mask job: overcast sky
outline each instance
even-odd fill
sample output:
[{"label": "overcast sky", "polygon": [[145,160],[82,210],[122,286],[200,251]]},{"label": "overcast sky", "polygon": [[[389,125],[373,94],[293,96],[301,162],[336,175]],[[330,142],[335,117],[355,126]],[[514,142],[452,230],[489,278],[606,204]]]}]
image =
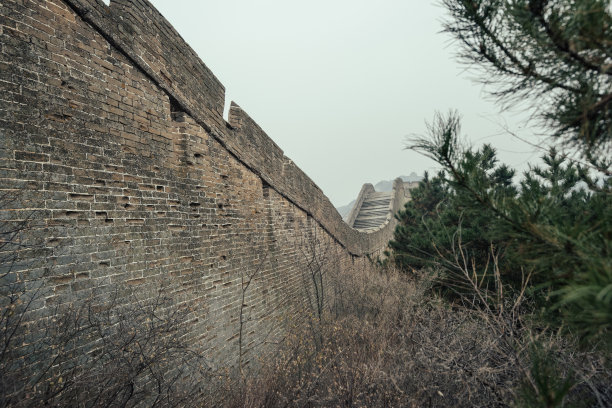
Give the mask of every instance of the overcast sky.
[{"label": "overcast sky", "polygon": [[456,48],[448,34],[440,33],[445,12],[435,1],[399,0],[311,0],[307,2],[286,0],[151,0],[225,86],[227,97],[240,105],[306,174],[310,176],[336,206],[345,205],[356,197],[363,183],[390,179],[413,172],[435,171],[436,164],[414,152],[404,150],[407,136],[425,133],[425,122],[431,120],[436,110],[446,112],[450,109],[458,109],[463,118],[463,130],[472,144],[492,143],[498,150],[500,159],[515,168],[523,169],[540,155],[534,148],[501,131],[500,124],[506,124],[521,136],[536,140],[525,125],[526,113],[500,113],[500,106],[487,98],[480,85],[455,61]]}]

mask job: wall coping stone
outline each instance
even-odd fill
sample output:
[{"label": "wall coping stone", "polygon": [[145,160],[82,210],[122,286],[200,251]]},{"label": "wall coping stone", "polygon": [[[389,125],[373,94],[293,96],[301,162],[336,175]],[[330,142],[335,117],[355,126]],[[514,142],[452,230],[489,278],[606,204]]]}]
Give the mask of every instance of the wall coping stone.
[{"label": "wall coping stone", "polygon": [[[293,163],[253,119],[234,102],[230,105],[229,123],[223,119],[225,88],[174,28],[148,0],[111,0],[109,7],[100,0],[64,0],[77,14],[122,53],[188,115],[235,157],[279,193],[311,216],[352,255],[362,256],[380,252],[392,237],[396,223],[392,213],[380,228],[372,232],[360,232],[349,226],[317,185]],[[398,184],[396,179],[394,183],[394,196],[391,205],[394,213],[402,207],[404,199],[404,188]],[[365,184],[359,196],[363,202]]]}]

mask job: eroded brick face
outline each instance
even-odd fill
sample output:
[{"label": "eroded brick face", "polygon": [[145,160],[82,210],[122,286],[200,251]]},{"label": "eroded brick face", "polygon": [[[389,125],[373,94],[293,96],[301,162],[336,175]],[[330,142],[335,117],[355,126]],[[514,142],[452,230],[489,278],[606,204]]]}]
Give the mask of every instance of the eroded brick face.
[{"label": "eroded brick face", "polygon": [[[33,321],[50,316],[58,305],[69,304],[106,291],[135,291],[142,299],[153,299],[161,289],[177,303],[190,307],[189,340],[219,366],[237,364],[240,346],[247,361],[269,340],[282,335],[284,322],[304,308],[303,272],[306,242],[315,238],[332,258],[335,269],[366,260],[362,255],[380,250],[389,237],[393,226],[375,234],[362,234],[347,227],[315,184],[303,174],[239,107],[232,106],[230,125],[223,120],[224,88],[164,19],[147,2],[115,1],[111,9],[93,0],[1,0],[0,13],[0,189],[12,195],[0,207],[0,220],[6,225],[28,225],[19,238],[19,246],[4,248],[16,255],[3,279],[27,288],[43,287],[26,316]],[[250,317],[239,346],[240,312]],[[247,292],[243,292],[245,277],[256,276]],[[23,351],[23,366],[36,365]],[[35,339],[22,342],[25,351]]]}]

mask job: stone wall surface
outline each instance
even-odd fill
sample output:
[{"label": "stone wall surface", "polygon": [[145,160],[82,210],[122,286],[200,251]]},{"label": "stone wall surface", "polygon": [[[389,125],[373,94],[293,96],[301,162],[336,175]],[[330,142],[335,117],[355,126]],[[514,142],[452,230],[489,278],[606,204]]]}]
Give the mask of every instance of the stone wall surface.
[{"label": "stone wall surface", "polygon": [[[43,295],[29,309],[31,319],[48,314],[51,307],[84,299],[107,288],[133,288],[143,297],[153,297],[161,285],[177,304],[187,304],[193,311],[190,338],[218,364],[235,364],[238,352],[248,356],[269,338],[282,334],[282,319],[303,307],[301,281],[305,243],[315,237],[334,255],[336,268],[365,261],[365,255],[378,253],[386,246],[395,225],[392,219],[376,232],[365,234],[348,227],[320,189],[305,175],[240,107],[232,102],[228,123],[223,119],[224,87],[172,27],[146,0],[112,0],[109,7],[97,0],[1,0],[0,13],[0,189],[18,198],[1,203],[0,220],[8,225],[28,219],[28,229],[15,248],[4,248],[18,255],[2,279],[33,286],[44,279]],[[249,311],[249,329],[239,336],[238,322],[245,306]],[[245,296],[245,277],[256,276]]]}]

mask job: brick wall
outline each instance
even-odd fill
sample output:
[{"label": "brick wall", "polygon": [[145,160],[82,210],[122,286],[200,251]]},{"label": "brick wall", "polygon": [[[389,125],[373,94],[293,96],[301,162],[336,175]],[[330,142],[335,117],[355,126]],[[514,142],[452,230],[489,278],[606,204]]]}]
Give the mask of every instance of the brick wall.
[{"label": "brick wall", "polygon": [[[109,7],[96,0],[2,0],[0,8],[0,190],[12,198],[3,200],[0,212],[4,236],[14,226],[27,226],[12,245],[0,249],[10,256],[10,265],[3,265],[2,285],[19,285],[26,292],[43,287],[29,307],[27,318],[34,320],[51,315],[54,307],[119,289],[136,291],[143,298],[153,298],[161,286],[176,304],[188,305],[192,312],[189,340],[209,356],[212,365],[236,365],[240,356],[248,362],[272,338],[281,336],[286,319],[305,307],[302,275],[309,240],[315,238],[340,269],[356,261],[366,263],[364,255],[379,252],[391,236],[394,222],[369,235],[349,228],[319,188],[304,174],[239,106],[232,103],[229,124],[223,120],[224,88],[164,18],[145,0],[116,0]],[[21,367],[36,363],[23,351]],[[249,328],[240,333],[241,314]],[[35,340],[23,340],[24,351]],[[245,282],[252,277],[252,284],[244,291]]]}]

